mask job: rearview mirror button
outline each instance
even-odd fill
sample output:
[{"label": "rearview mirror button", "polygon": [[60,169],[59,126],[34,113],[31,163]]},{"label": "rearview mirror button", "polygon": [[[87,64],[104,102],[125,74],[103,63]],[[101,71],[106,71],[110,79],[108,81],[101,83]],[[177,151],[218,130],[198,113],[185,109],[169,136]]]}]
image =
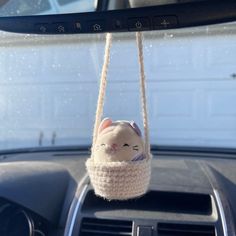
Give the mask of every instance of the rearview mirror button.
[{"label": "rearview mirror button", "polygon": [[45,34],[49,32],[49,27],[50,29],[49,24],[43,23],[38,23],[40,24],[36,24],[35,27],[37,33],[45,33]]},{"label": "rearview mirror button", "polygon": [[105,21],[97,20],[99,21],[92,21],[88,22],[89,31],[94,32],[103,32],[105,29]]},{"label": "rearview mirror button", "polygon": [[132,18],[128,20],[128,27],[130,31],[137,31],[146,30],[150,29],[150,22],[148,18]]},{"label": "rearview mirror button", "polygon": [[165,29],[175,27],[179,26],[178,25],[178,20],[176,16],[159,16],[154,18],[154,29]]},{"label": "rearview mirror button", "polygon": [[54,23],[53,26],[53,31],[54,31],[60,34],[67,33],[68,29],[67,24],[65,23]]}]

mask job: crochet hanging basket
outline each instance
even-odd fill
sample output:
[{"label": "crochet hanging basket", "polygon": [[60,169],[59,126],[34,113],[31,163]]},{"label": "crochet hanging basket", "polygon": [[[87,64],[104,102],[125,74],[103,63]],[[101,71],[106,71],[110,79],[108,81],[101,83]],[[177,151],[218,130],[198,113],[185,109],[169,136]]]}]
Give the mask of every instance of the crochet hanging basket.
[{"label": "crochet hanging basket", "polygon": [[151,159],[134,162],[115,162],[99,163],[95,163],[92,158],[89,158],[86,163],[86,165],[91,182],[96,194],[109,200],[125,200],[138,197],[144,195],[148,188],[150,180],[151,170]]},{"label": "crochet hanging basket", "polygon": [[144,135],[144,152],[146,159],[135,161],[110,161],[100,162],[94,161],[94,155],[95,146],[99,131],[99,126],[101,123],[101,119],[103,112],[104,99],[106,87],[106,79],[108,68],[110,55],[111,41],[111,34],[107,33],[107,38],[105,51],[103,68],[102,70],[100,86],[95,121],[93,137],[92,153],[91,157],[86,162],[86,166],[90,179],[92,185],[95,191],[95,194],[109,200],[125,200],[142,196],[147,192],[149,185],[151,173],[151,161],[152,157],[150,153],[149,132],[147,114],[147,104],[146,100],[144,66],[143,56],[142,35],[139,31],[136,35],[139,55],[140,73],[140,77],[141,99],[143,119]]}]

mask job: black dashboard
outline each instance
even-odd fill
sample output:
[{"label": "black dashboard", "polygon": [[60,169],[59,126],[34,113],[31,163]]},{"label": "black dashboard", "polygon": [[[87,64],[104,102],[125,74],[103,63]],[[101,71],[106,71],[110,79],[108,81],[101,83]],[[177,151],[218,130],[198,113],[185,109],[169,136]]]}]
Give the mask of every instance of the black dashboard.
[{"label": "black dashboard", "polygon": [[18,232],[25,232],[34,231],[34,235],[95,236],[123,235],[142,236],[156,235],[161,236],[232,236],[236,235],[236,176],[235,172],[236,166],[236,156],[232,153],[228,155],[223,154],[213,155],[203,153],[192,155],[191,153],[153,152],[151,185],[147,194],[139,198],[126,201],[107,201],[95,195],[86,173],[85,164],[86,159],[90,154],[86,151],[71,150],[57,151],[50,151],[6,154],[1,157],[0,168],[0,235],[23,235]]}]

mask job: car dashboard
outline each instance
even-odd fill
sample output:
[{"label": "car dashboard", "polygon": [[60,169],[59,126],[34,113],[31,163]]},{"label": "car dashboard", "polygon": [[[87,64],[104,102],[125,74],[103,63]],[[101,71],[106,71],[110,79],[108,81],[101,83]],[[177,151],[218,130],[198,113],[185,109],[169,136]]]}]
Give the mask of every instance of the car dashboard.
[{"label": "car dashboard", "polygon": [[[139,236],[203,236],[235,236],[236,214],[236,177],[235,173],[236,163],[234,154],[218,154],[201,153],[197,154],[176,152],[153,151],[152,174],[148,193],[141,197],[125,201],[108,201],[95,195],[85,168],[85,162],[89,155],[89,151],[67,150],[59,151],[25,152],[1,155],[0,172],[0,235],[17,235],[24,230],[29,222],[34,226],[35,235],[95,236],[116,236],[120,235]],[[28,221],[22,220],[18,212],[27,216]]]}]

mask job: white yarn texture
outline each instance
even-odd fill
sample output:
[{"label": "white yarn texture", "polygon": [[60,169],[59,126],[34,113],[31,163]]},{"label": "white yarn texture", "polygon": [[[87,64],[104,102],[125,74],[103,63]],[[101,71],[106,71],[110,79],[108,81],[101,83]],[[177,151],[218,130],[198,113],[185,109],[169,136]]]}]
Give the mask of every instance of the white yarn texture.
[{"label": "white yarn texture", "polygon": [[146,96],[144,62],[143,54],[142,33],[137,31],[136,35],[140,69],[140,86],[142,110],[144,133],[145,149],[146,159],[141,161],[123,162],[117,162],[95,163],[93,160],[93,151],[98,133],[98,128],[100,124],[103,112],[104,101],[107,82],[107,74],[109,65],[112,40],[112,34],[108,33],[106,37],[106,44],[104,58],[104,62],[102,70],[97,106],[93,136],[92,156],[86,162],[87,171],[90,177],[91,183],[95,191],[95,194],[109,200],[125,200],[141,196],[147,192],[149,186],[151,171],[151,158],[149,138],[149,132],[147,110],[147,105]]},{"label": "white yarn texture", "polygon": [[96,194],[105,198],[109,200],[124,200],[141,196],[147,191],[150,179],[150,161],[139,161],[131,163],[129,162],[118,162],[98,163],[94,164],[93,160],[90,158],[87,162],[87,167],[89,171],[90,178]]}]

